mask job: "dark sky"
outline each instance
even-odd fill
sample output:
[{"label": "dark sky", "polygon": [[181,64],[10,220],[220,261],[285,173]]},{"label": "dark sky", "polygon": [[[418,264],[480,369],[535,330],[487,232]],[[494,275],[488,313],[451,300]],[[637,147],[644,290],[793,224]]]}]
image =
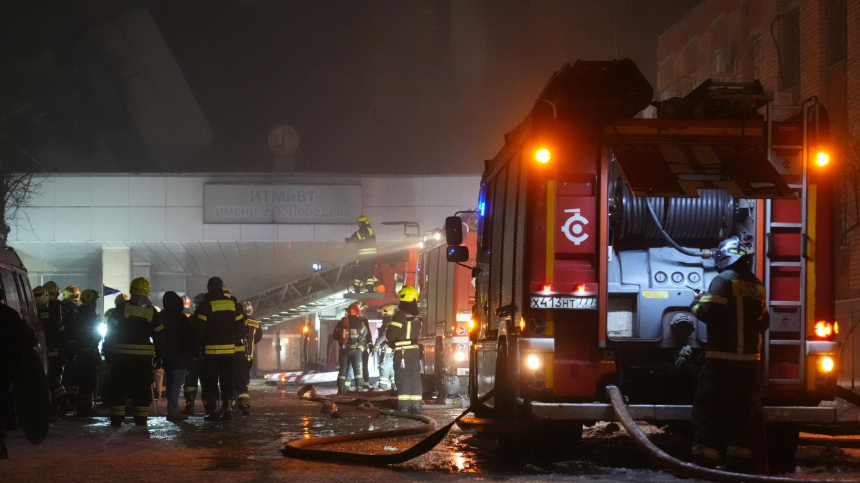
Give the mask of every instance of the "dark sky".
[{"label": "dark sky", "polygon": [[[303,172],[410,173],[417,174],[480,173],[483,159],[492,157],[501,146],[502,135],[524,116],[550,75],[566,61],[631,57],[653,83],[656,74],[656,37],[698,2],[691,0],[170,0],[148,2],[87,0],[61,2],[33,0],[24,7],[2,7],[5,27],[0,53],[6,71],[19,65],[30,65],[47,51],[58,52],[62,68],[21,79],[5,75],[0,113],[7,112],[24,98],[40,100],[27,117],[38,133],[24,137],[42,152],[49,169],[103,171],[270,171],[274,157],[267,145],[268,132],[279,123],[294,126],[301,138],[294,169]],[[88,30],[125,9],[144,7],[151,13],[212,130],[214,142],[178,163],[165,164],[147,154],[108,62],[100,62]],[[89,143],[109,146],[110,155],[87,154]],[[34,76],[49,77],[40,89],[34,89]],[[63,162],[66,151],[74,151],[73,162]]]}]

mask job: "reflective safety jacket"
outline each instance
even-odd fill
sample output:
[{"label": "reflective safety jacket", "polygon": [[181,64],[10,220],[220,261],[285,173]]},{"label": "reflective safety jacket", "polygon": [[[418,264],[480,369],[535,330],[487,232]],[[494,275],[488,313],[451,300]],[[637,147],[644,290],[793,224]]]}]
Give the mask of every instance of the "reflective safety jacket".
[{"label": "reflective safety jacket", "polygon": [[98,345],[101,340],[101,336],[98,331],[98,326],[100,322],[95,303],[83,305],[78,309],[75,326],[73,328],[73,336],[76,343],[76,352],[79,354],[89,351],[98,350]]},{"label": "reflective safety jacket", "polygon": [[369,336],[368,328],[365,319],[353,316],[348,316],[348,322],[347,326],[348,330],[348,338],[346,344],[346,348],[351,349],[357,348],[361,350],[365,350],[367,346],[367,340]]},{"label": "reflective safety jacket", "polygon": [[756,361],[760,359],[760,338],[769,325],[769,315],[767,311],[764,285],[752,272],[737,272],[733,270],[726,270],[715,277],[711,283],[708,290],[700,299],[693,302],[692,311],[695,316],[707,325],[707,344],[706,357],[711,358],[738,361]]},{"label": "reflective safety jacket", "polygon": [[246,317],[245,324],[245,333],[241,344],[237,344],[235,348],[235,353],[243,353],[248,361],[252,361],[254,356],[254,352],[256,345],[261,341],[263,333],[257,320]]},{"label": "reflective safety jacket", "polygon": [[208,356],[215,355],[229,355],[233,356],[236,352],[236,347],[241,344],[244,350],[245,315],[235,300],[223,294],[209,294],[209,297],[202,302],[194,313],[192,347],[198,348],[202,345],[204,354]]},{"label": "reflective safety jacket", "polygon": [[386,353],[390,353],[394,350],[385,343],[386,339],[387,330],[392,320],[391,316],[384,316],[378,329],[378,334],[377,338],[375,342],[375,346],[381,351]]},{"label": "reflective safety jacket", "polygon": [[358,258],[375,256],[377,253],[375,232],[368,226],[361,228],[352,234],[346,241],[349,243],[356,243]]},{"label": "reflective safety jacket", "polygon": [[338,342],[341,347],[346,344],[349,338],[349,317],[343,317],[335,326],[332,335],[332,339]]},{"label": "reflective safety jacket", "polygon": [[410,359],[419,359],[421,356],[418,343],[421,330],[422,321],[417,315],[417,304],[414,308],[415,313],[411,313],[403,309],[404,303],[401,302],[401,308],[396,311],[386,331],[386,343],[394,349],[395,353],[402,352],[402,357]]},{"label": "reflective safety jacket", "polygon": [[38,309],[40,321],[45,334],[47,355],[50,357],[65,357],[68,346],[68,335],[65,331],[65,326],[63,325],[60,302],[56,300],[49,300],[47,305],[39,305]]},{"label": "reflective safety jacket", "polygon": [[163,326],[160,321],[158,313],[153,307],[139,306],[127,301],[120,304],[112,313],[108,325],[108,330],[101,350],[108,360],[118,357],[146,357],[150,359],[157,355],[160,357],[163,349]]}]

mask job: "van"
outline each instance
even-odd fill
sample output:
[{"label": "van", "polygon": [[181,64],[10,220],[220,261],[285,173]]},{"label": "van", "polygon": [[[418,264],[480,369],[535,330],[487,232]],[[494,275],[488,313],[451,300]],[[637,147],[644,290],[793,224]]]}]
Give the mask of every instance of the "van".
[{"label": "van", "polygon": [[21,317],[32,329],[36,333],[38,344],[36,348],[47,372],[47,363],[45,337],[38,314],[32,289],[29,282],[27,271],[14,249],[10,247],[0,247],[0,299],[0,303],[4,303],[11,308],[18,312]]}]

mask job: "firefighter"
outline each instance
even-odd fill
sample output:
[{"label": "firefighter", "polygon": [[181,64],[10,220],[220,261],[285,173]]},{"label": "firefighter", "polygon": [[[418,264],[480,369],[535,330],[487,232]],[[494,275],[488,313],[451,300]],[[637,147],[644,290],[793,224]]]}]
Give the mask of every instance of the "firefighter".
[{"label": "firefighter", "polygon": [[[332,338],[336,343],[338,348],[338,352],[337,354],[339,367],[344,364],[345,348],[349,338],[349,318],[345,315],[335,326],[332,334]],[[343,380],[344,391],[350,386],[349,380]],[[338,393],[343,393],[340,388],[341,384],[341,380],[339,378],[338,383],[339,388]]]},{"label": "firefighter", "polygon": [[[185,407],[183,411],[183,415],[190,416],[194,415],[194,405],[196,397],[202,384],[200,377],[203,373],[202,368],[202,357],[192,357],[192,359],[187,369],[184,390]],[[194,313],[202,305],[205,299],[205,293],[200,293],[194,297],[193,301]],[[202,354],[203,350],[201,347],[191,347],[193,356]],[[207,406],[207,402],[204,399],[204,413],[209,414],[212,410]],[[193,326],[193,316],[192,321]]]},{"label": "firefighter", "polygon": [[372,292],[375,288],[375,279],[374,275],[377,251],[375,234],[370,225],[369,219],[364,215],[360,215],[357,220],[358,226],[358,230],[349,237],[344,239],[348,243],[355,243],[357,247],[357,259],[354,278],[354,287],[355,293],[359,293],[363,291]]},{"label": "firefighter", "polygon": [[[206,421],[233,420],[231,407],[234,394],[235,350],[236,341],[242,339],[245,326],[245,316],[235,300],[224,294],[224,283],[218,276],[208,280],[206,297],[193,316],[193,326],[192,347],[203,347],[203,396],[204,404],[209,406],[209,413],[205,416]],[[218,407],[219,397],[222,405]]]},{"label": "firefighter", "polygon": [[348,307],[346,320],[342,322],[342,329],[346,329],[346,342],[340,356],[340,363],[338,379],[338,393],[342,394],[347,391],[347,377],[349,369],[352,368],[356,388],[363,388],[362,352],[366,351],[366,345],[367,327],[362,321],[360,315],[360,310],[357,304],[353,303]]},{"label": "firefighter", "polygon": [[[361,390],[366,391],[370,391],[369,363],[370,353],[373,352],[373,339],[370,331],[369,322],[365,315],[367,307],[365,303],[360,301],[358,302],[359,312],[359,316],[365,329],[365,338],[362,353],[362,373],[363,385],[361,386]],[[358,384],[355,389],[359,389]]]},{"label": "firefighter", "polygon": [[136,426],[146,426],[152,397],[153,369],[163,352],[163,325],[149,298],[150,282],[141,276],[130,283],[130,300],[121,302],[111,315],[111,319],[103,345],[103,354],[106,360],[111,366],[110,379],[108,387],[108,402],[110,406],[110,424],[114,427],[120,427],[126,414],[126,400],[131,398],[133,409],[133,418]]},{"label": "firefighter", "polygon": [[420,414],[423,391],[420,371],[421,367],[421,348],[417,342],[421,329],[421,321],[417,304],[418,292],[413,286],[406,285],[397,293],[400,300],[398,309],[395,313],[386,331],[386,343],[394,349],[394,368],[396,385],[398,390],[398,411]]},{"label": "firefighter", "polygon": [[62,320],[62,324],[65,329],[67,347],[65,365],[62,381],[63,385],[66,389],[69,403],[69,411],[77,406],[79,393],[78,370],[78,366],[75,357],[77,350],[77,341],[74,339],[77,332],[77,324],[78,308],[81,292],[75,285],[70,285],[63,290],[63,297],[60,303],[60,311]]},{"label": "firefighter", "polygon": [[62,321],[60,303],[58,299],[60,292],[59,286],[53,280],[33,290],[41,323],[45,336],[48,365],[47,375],[54,411],[59,416],[66,414],[70,409],[66,389],[62,384],[62,380],[68,348],[67,337]]},{"label": "firefighter", "polygon": [[161,321],[164,326],[164,354],[163,358],[166,383],[167,408],[166,419],[170,421],[181,421],[189,417],[179,410],[179,395],[182,385],[186,379],[186,372],[192,356],[191,349],[191,323],[188,315],[183,312],[184,306],[184,301],[178,294],[172,291],[167,291],[163,297],[164,310],[159,313]]},{"label": "firefighter", "polygon": [[20,316],[18,312],[8,306],[5,299],[0,295],[0,460],[9,458],[5,440],[5,431],[17,429],[16,414],[16,404],[14,398],[14,381],[21,371],[25,369],[25,356],[27,351],[31,351],[37,344],[36,334]]},{"label": "firefighter", "polygon": [[692,313],[707,325],[708,343],[693,404],[694,456],[700,465],[713,468],[725,457],[725,470],[735,472],[767,471],[767,453],[763,450],[765,438],[760,393],[760,340],[769,323],[764,284],[752,273],[752,257],[744,248],[736,236],[722,241],[714,254],[714,263],[719,273],[712,281],[706,293],[695,291]]},{"label": "firefighter", "polygon": [[98,374],[101,363],[101,357],[99,353],[99,344],[101,340],[101,336],[98,330],[100,319],[97,308],[99,293],[91,289],[86,289],[81,294],[81,302],[76,319],[75,331],[73,335],[75,342],[75,364],[79,389],[76,415],[80,417],[92,417],[97,415],[94,405],[94,399],[98,378]]},{"label": "firefighter", "polygon": [[396,389],[394,373],[393,359],[394,351],[388,344],[385,344],[387,330],[394,314],[395,307],[390,304],[380,307],[380,312],[382,316],[382,321],[378,330],[378,335],[374,345],[377,351],[379,377],[378,390]]},{"label": "firefighter", "polygon": [[236,350],[236,363],[235,386],[237,405],[242,414],[247,417],[250,413],[250,396],[248,392],[248,388],[250,380],[250,371],[253,364],[254,351],[256,346],[261,340],[263,335],[258,321],[251,318],[253,311],[253,306],[250,301],[243,302],[243,310],[246,316],[245,323],[244,339],[241,345],[237,343]]}]

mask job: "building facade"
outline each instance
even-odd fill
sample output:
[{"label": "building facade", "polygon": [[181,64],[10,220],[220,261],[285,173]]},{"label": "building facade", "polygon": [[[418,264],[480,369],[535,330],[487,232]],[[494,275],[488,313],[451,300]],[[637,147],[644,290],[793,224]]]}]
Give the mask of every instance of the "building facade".
[{"label": "building facade", "polygon": [[828,110],[831,130],[831,169],[838,170],[840,181],[835,198],[837,254],[836,294],[839,320],[848,320],[854,310],[860,320],[860,215],[857,202],[860,191],[860,57],[860,0],[704,0],[658,39],[658,79],[655,96],[659,100],[685,95],[707,78],[719,81],[745,82],[759,79],[766,89],[774,91],[776,104],[797,105],[810,96],[817,96]]}]

